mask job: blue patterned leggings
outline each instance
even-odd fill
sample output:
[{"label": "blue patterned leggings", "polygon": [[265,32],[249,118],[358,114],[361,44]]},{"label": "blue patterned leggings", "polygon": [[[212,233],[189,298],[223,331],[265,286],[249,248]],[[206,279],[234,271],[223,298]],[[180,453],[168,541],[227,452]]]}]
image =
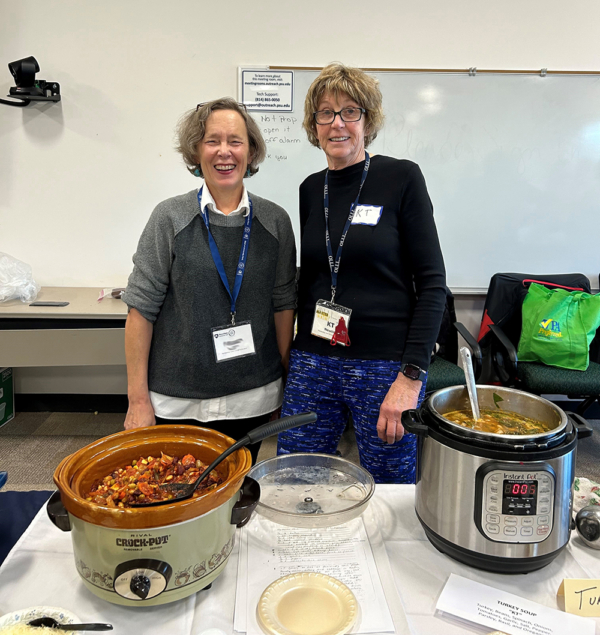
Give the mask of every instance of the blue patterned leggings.
[{"label": "blue patterned leggings", "polygon": [[[308,411],[315,411],[319,420],[314,424],[286,431],[279,435],[278,454],[305,452],[335,453],[350,414],[352,415],[361,465],[371,473],[377,483],[415,483],[416,439],[415,435],[407,433],[392,446],[378,439],[376,427],[380,407],[390,387],[400,370],[401,362],[385,360],[360,360],[323,356],[292,350],[290,361],[290,370],[286,385],[282,410],[282,417]],[[424,398],[426,381],[417,400],[420,405]]]}]

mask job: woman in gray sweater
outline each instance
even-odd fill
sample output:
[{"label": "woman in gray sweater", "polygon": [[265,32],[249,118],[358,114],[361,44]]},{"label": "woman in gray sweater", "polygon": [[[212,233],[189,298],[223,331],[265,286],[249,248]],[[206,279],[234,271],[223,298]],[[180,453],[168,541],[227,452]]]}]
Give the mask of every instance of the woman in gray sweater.
[{"label": "woman in gray sweater", "polygon": [[[134,256],[134,267],[123,298],[130,308],[125,331],[129,405],[124,427],[128,429],[169,422],[205,425],[237,439],[256,426],[268,421],[271,413],[282,404],[282,374],[287,367],[293,331],[293,316],[296,305],[296,253],[290,218],[280,206],[246,191],[242,178],[254,175],[265,155],[265,145],[258,127],[243,106],[230,98],[198,105],[197,109],[183,116],[178,128],[179,148],[190,173],[204,178],[201,188],[161,202],[151,215]],[[259,447],[250,447],[255,460]]]}]

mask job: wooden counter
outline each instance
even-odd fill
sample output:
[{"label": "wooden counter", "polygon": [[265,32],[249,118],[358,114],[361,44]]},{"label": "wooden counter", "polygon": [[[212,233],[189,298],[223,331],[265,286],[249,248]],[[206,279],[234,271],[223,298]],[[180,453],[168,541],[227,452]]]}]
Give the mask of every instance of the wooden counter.
[{"label": "wooden counter", "polygon": [[83,365],[125,365],[124,342],[124,328],[127,315],[127,307],[124,302],[107,296],[100,302],[96,301],[102,289],[89,287],[43,287],[35,301],[67,301],[70,305],[63,307],[34,307],[16,300],[0,303],[0,367],[78,366]]}]

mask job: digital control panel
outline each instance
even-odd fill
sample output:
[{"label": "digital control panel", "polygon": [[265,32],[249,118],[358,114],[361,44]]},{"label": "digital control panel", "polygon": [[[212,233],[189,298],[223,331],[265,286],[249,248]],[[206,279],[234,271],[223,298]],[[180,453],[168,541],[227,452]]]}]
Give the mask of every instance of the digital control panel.
[{"label": "digital control panel", "polygon": [[497,469],[489,472],[484,476],[481,506],[481,527],[485,535],[492,540],[499,542],[518,543],[531,543],[542,542],[551,533],[553,524],[553,505],[555,489],[555,479],[553,473],[546,471],[535,472]]}]

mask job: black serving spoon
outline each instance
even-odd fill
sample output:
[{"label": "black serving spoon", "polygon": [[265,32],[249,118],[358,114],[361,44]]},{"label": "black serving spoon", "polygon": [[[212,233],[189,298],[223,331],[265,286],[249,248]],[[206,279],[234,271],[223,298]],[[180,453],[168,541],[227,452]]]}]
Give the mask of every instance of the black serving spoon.
[{"label": "black serving spoon", "polygon": [[53,617],[40,617],[28,622],[28,626],[39,627],[46,627],[59,630],[72,631],[104,631],[113,630],[113,626],[110,624],[96,623],[70,624],[64,624],[57,622]]},{"label": "black serving spoon", "polygon": [[166,483],[159,486],[161,490],[174,494],[173,498],[145,503],[138,500],[134,503],[130,503],[130,507],[148,507],[169,504],[192,497],[198,486],[210,473],[215,467],[231,454],[241,448],[292,428],[316,422],[318,416],[313,412],[290,416],[265,424],[254,429],[228,448],[212,462],[193,483]]}]

